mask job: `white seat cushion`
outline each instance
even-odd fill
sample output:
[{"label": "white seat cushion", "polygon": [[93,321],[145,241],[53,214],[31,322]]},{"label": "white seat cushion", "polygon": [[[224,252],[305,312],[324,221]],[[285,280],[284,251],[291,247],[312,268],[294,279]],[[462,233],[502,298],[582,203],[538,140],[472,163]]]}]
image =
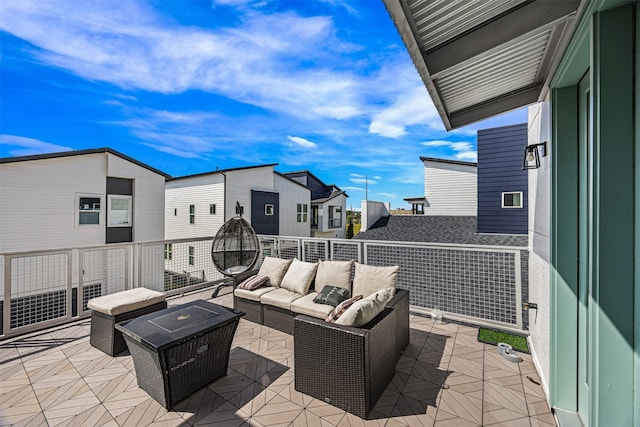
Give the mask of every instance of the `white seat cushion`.
[{"label": "white seat cushion", "polygon": [[338,286],[346,289],[351,290],[351,274],[354,261],[321,261],[319,262],[315,279],[315,290],[319,292],[326,285]]},{"label": "white seat cushion", "polygon": [[240,298],[243,298],[249,300],[256,301],[260,301],[262,295],[269,292],[274,291],[278,288],[272,286],[268,287],[263,286],[253,290],[244,289],[240,288],[236,288],[234,291],[234,295]]},{"label": "white seat cushion", "polygon": [[299,294],[302,296],[307,294],[311,284],[315,277],[318,264],[314,263],[304,262],[297,259],[294,259],[288,269],[280,285],[280,287]]},{"label": "white seat cushion", "polygon": [[280,284],[292,261],[292,260],[283,259],[272,257],[266,257],[263,262],[257,274],[269,277],[271,285],[275,287],[280,287]]},{"label": "white seat cushion", "polygon": [[327,317],[329,313],[333,310],[333,306],[326,304],[319,304],[312,301],[319,294],[313,292],[296,300],[291,303],[291,309],[294,313],[303,314],[323,319]]},{"label": "white seat cushion", "polygon": [[352,292],[352,296],[361,294],[365,298],[384,288],[392,287],[396,288],[397,276],[400,266],[371,266],[362,264],[355,262],[355,272]]},{"label": "white seat cushion", "polygon": [[302,297],[303,295],[288,290],[283,288],[279,288],[271,292],[262,295],[260,299],[261,303],[289,310],[292,302]]},{"label": "white seat cushion", "polygon": [[95,298],[89,300],[87,305],[89,309],[113,316],[129,312],[165,301],[165,294],[145,288],[135,288],[128,290],[119,292]]}]

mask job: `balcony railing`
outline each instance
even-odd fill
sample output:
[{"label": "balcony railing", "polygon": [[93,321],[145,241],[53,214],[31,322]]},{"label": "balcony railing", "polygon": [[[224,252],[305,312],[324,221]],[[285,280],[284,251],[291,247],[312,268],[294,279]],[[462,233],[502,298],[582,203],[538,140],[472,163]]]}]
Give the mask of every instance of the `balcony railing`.
[{"label": "balcony railing", "polygon": [[[0,254],[0,269],[4,292],[0,297],[0,329],[5,337],[16,335],[66,322],[75,318],[90,316],[86,301],[92,298],[136,287],[146,287],[172,295],[223,282],[225,278],[214,268],[210,255],[212,238],[203,238],[124,244],[35,252]],[[351,260],[370,265],[399,265],[398,287],[410,290],[412,310],[428,314],[435,309],[450,317],[478,324],[486,324],[515,329],[524,329],[521,303],[528,300],[526,279],[528,254],[526,248],[453,245],[269,236],[261,235],[261,262],[266,255],[289,259],[296,258],[309,262],[321,260]]]}]

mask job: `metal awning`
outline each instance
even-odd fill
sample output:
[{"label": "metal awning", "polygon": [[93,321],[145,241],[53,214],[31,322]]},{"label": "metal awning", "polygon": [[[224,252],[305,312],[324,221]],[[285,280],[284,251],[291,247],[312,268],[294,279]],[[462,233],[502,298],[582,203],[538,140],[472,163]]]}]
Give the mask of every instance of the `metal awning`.
[{"label": "metal awning", "polygon": [[587,0],[383,0],[446,127],[449,130],[542,100],[546,96],[550,79],[573,32],[577,16]]}]

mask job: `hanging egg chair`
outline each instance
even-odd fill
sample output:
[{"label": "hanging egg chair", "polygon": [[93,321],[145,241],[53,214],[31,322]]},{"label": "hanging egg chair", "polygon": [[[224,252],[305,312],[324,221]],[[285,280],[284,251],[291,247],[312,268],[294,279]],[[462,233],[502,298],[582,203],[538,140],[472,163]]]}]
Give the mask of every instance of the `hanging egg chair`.
[{"label": "hanging egg chair", "polygon": [[[251,224],[239,215],[225,222],[219,230],[213,240],[211,252],[212,261],[217,270],[225,276],[235,276],[252,268],[258,260],[260,250],[258,238]],[[238,206],[238,212],[240,212],[239,203]]]}]

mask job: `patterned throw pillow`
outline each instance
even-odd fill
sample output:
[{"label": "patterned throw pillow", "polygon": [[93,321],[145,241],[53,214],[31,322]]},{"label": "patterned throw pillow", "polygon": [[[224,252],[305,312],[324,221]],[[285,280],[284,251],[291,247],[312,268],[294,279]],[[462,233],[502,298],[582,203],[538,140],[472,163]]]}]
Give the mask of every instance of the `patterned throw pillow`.
[{"label": "patterned throw pillow", "polygon": [[341,303],[336,307],[329,314],[325,320],[326,322],[333,323],[354,303],[363,298],[363,295],[357,295],[353,297],[346,300]]},{"label": "patterned throw pillow", "polygon": [[320,292],[313,300],[314,303],[323,304],[327,304],[336,307],[345,300],[349,298],[350,292],[349,290],[338,286],[325,285]]},{"label": "patterned throw pillow", "polygon": [[261,275],[253,275],[241,283],[237,285],[237,289],[238,288],[249,290],[254,290],[261,286],[265,285],[269,283],[269,277]]}]

